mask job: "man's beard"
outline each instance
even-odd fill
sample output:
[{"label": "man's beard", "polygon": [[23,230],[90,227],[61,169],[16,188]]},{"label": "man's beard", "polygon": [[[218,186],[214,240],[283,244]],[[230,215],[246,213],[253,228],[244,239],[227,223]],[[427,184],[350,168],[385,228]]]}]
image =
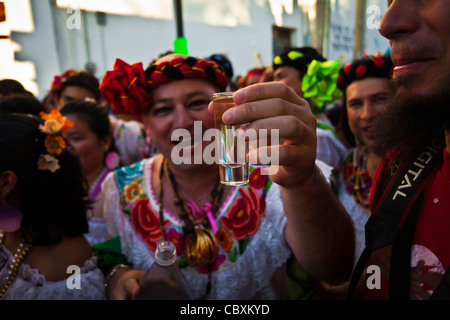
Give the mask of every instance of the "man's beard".
[{"label": "man's beard", "polygon": [[[421,81],[420,77],[399,77],[391,81],[392,90],[392,94],[384,113],[376,120],[376,128],[378,133],[376,150],[378,154],[385,155],[389,152],[395,150],[401,155],[406,155],[408,151],[423,146],[414,142],[414,139],[422,137],[426,132],[437,135],[443,138],[444,132],[444,128],[450,128],[450,88],[444,87],[435,93],[424,95],[416,95],[412,89],[412,83]],[[449,87],[450,81],[450,77],[446,77],[445,85]]]}]

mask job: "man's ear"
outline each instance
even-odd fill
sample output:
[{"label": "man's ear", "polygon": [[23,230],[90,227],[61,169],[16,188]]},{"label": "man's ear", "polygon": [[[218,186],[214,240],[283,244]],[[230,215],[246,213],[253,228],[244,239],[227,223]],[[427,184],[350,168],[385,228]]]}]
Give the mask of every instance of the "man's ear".
[{"label": "man's ear", "polygon": [[[5,199],[10,195],[12,191],[16,186],[18,182],[18,178],[15,172],[10,170],[6,170],[0,174],[0,201],[5,202]],[[1,203],[1,205],[5,205],[5,203]]]}]

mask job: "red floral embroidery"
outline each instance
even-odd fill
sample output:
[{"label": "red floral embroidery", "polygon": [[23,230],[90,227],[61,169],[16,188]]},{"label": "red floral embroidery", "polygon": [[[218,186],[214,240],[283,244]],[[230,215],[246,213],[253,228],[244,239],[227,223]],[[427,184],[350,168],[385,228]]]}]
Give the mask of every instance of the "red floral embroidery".
[{"label": "red floral embroidery", "polygon": [[267,183],[269,177],[267,176],[269,175],[261,175],[261,168],[255,168],[251,173],[249,177],[249,185],[254,188],[256,189],[260,189],[264,187]]},{"label": "red floral embroidery", "polygon": [[166,232],[166,238],[167,240],[172,242],[175,246],[176,247],[177,255],[180,256],[182,255],[185,242],[185,240],[182,234],[177,232],[173,227],[169,232]]},{"label": "red floral embroidery", "polygon": [[[132,223],[135,229],[142,237],[147,243],[152,250],[156,250],[156,245],[162,238],[160,226],[160,222],[157,214],[150,206],[147,198],[142,198],[136,202],[133,208],[131,213]],[[164,223],[164,230],[170,225],[170,222],[166,220]]]},{"label": "red floral embroidery", "polygon": [[261,218],[264,214],[264,208],[260,204],[260,200],[255,190],[250,187],[248,191],[243,188],[239,190],[243,198],[238,198],[228,211],[225,216],[220,219],[221,223],[227,230],[231,232],[235,239],[239,240],[243,239],[247,235],[254,235],[258,229]]}]

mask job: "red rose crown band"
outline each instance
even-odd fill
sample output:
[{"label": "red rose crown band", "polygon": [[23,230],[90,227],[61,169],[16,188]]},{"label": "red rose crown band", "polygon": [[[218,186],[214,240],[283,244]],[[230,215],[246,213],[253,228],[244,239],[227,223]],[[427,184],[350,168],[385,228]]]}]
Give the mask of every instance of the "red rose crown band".
[{"label": "red rose crown band", "polygon": [[215,62],[200,58],[188,57],[177,57],[170,61],[166,61],[150,65],[145,71],[141,62],[130,65],[120,59],[116,59],[114,66],[112,71],[107,71],[101,82],[100,86],[101,94],[105,101],[110,104],[115,114],[130,114],[139,115],[147,111],[153,100],[152,89],[159,85],[175,80],[187,79],[194,78],[207,80],[217,86],[219,90],[223,90],[228,82],[225,74]]}]

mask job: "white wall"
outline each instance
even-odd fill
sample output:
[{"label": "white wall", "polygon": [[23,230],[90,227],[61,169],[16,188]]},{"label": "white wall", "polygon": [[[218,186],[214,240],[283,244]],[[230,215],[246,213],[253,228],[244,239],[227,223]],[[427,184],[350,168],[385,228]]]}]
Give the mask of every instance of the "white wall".
[{"label": "white wall", "polygon": [[[34,33],[13,32],[11,38],[21,45],[21,50],[14,55],[16,60],[31,61],[35,65],[38,96],[43,99],[55,74],[61,73],[70,68],[84,69],[87,62],[95,63],[96,77],[101,78],[106,70],[112,69],[115,59],[120,58],[129,63],[143,62],[145,68],[151,60],[162,52],[173,49],[173,42],[176,36],[176,27],[172,12],[159,19],[144,17],[106,14],[106,26],[97,25],[95,12],[82,11],[77,18],[71,9],[68,13],[66,8],[57,8],[55,0],[30,0],[35,28]],[[295,0],[183,0],[184,35],[188,38],[189,54],[200,57],[205,57],[217,52],[228,55],[233,65],[235,75],[244,74],[255,65],[255,53],[260,53],[265,65],[271,64],[273,58],[272,47],[272,26],[277,23],[284,27],[297,29],[293,41],[295,46],[311,45],[310,23]],[[379,30],[368,30],[365,39],[370,53],[378,48],[385,49],[386,45],[381,36],[375,34]],[[77,19],[77,28],[70,28],[67,23]],[[369,3],[379,3],[385,0],[370,0]]]},{"label": "white wall", "polygon": [[[144,68],[155,57],[161,53],[173,49],[173,42],[176,36],[176,26],[174,20],[153,19],[133,16],[106,14],[106,26],[97,25],[95,12],[81,12],[79,28],[68,28],[68,20],[74,18],[74,11],[68,11],[64,8],[56,8],[52,11],[51,1],[30,0],[35,24],[35,31],[31,33],[13,33],[12,38],[22,45],[22,50],[16,53],[16,60],[31,60],[36,65],[36,80],[38,85],[40,98],[44,97],[55,74],[61,73],[70,68],[84,69],[89,57],[95,65],[97,77],[101,78],[105,71],[111,69],[116,58],[120,58],[129,63],[143,62]],[[232,11],[228,6],[213,6],[218,0],[203,0],[212,4],[207,6],[200,6],[197,0],[184,0],[183,4],[184,34],[188,40],[189,54],[204,57],[214,53],[223,53],[228,55],[233,65],[235,75],[244,73],[255,66],[255,53],[259,52],[265,64],[270,64],[272,60],[272,27],[275,23],[275,18],[270,9],[268,0],[241,0],[240,12]],[[295,4],[291,14],[284,13],[276,18],[282,18],[283,26],[297,29],[293,45],[303,45],[302,22],[300,9]],[[235,27],[223,26],[233,19],[237,22]],[[211,25],[211,15],[216,15],[216,25]]]}]

